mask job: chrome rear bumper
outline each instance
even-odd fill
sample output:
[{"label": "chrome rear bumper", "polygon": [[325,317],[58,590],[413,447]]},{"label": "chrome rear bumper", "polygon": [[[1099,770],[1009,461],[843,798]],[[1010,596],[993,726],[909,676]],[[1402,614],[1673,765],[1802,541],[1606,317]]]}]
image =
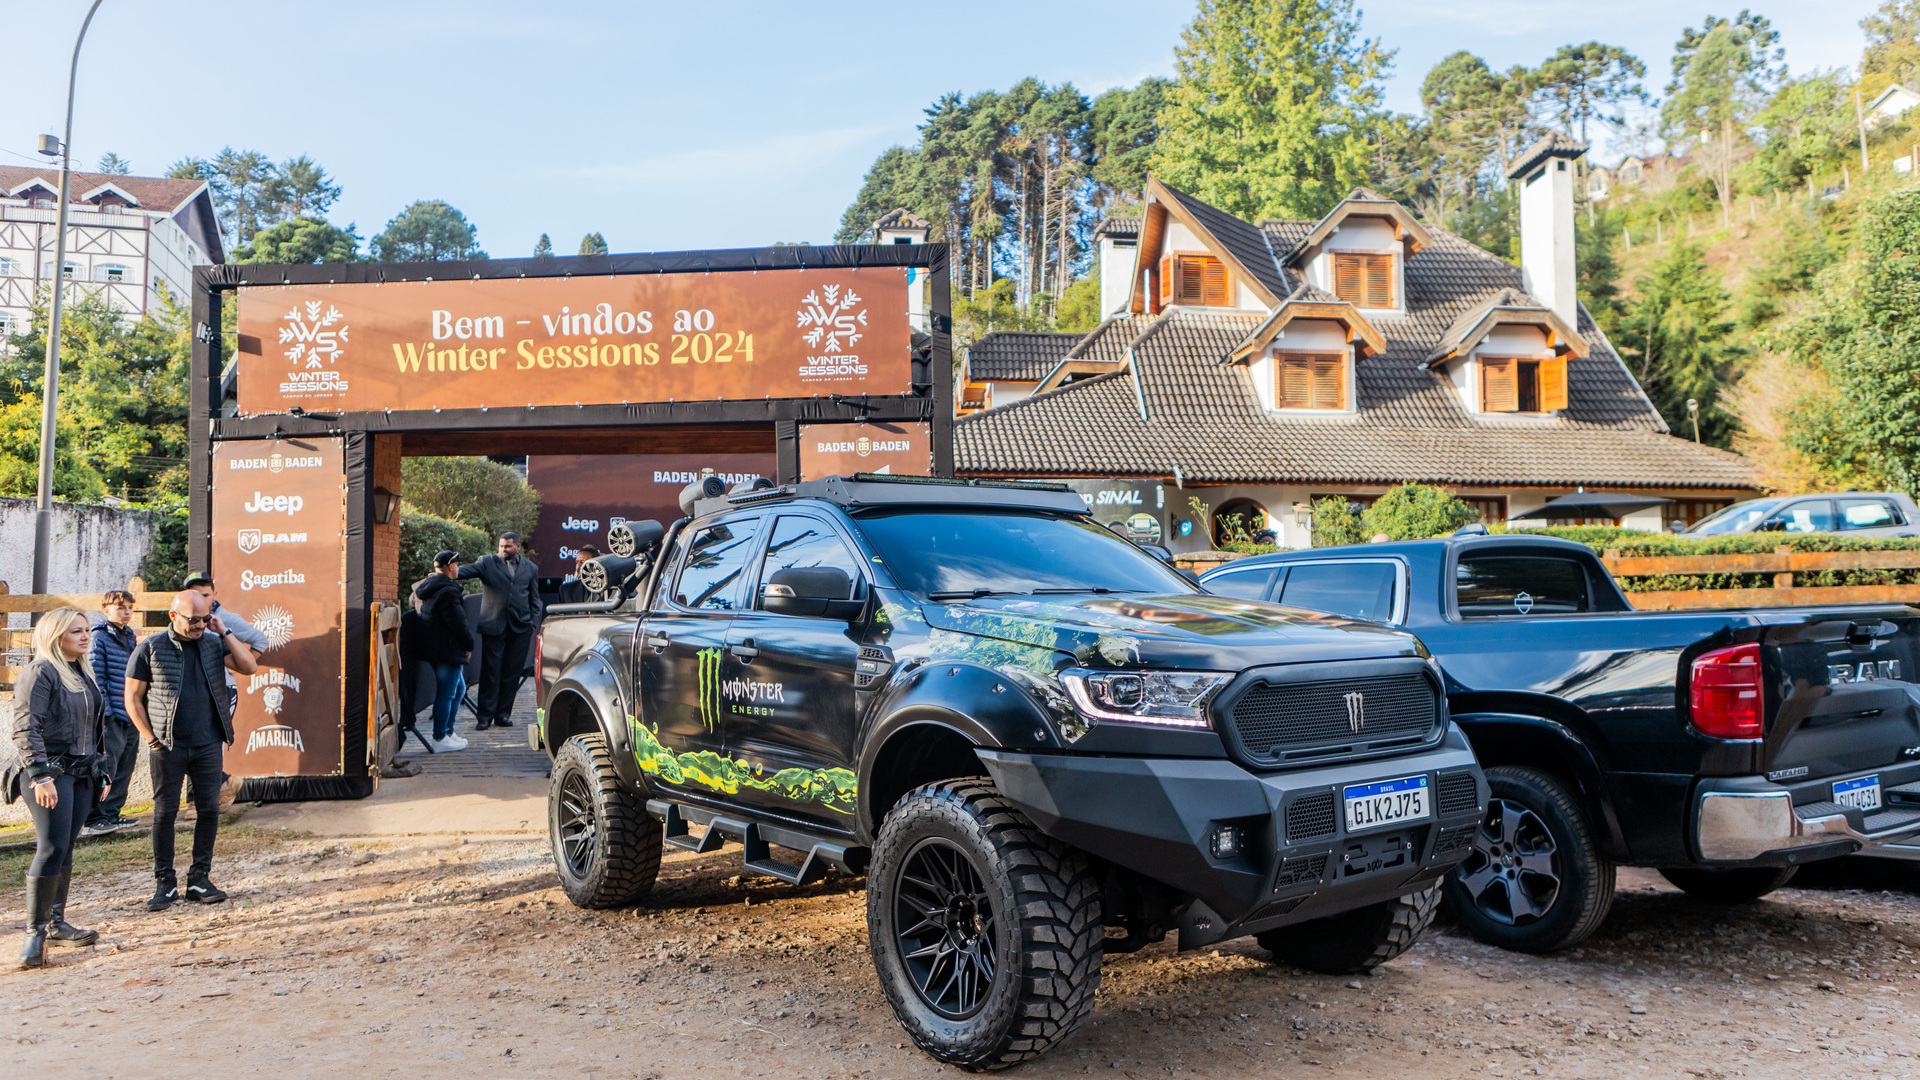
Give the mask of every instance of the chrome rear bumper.
[{"label": "chrome rear bumper", "polygon": [[[1828,801],[1795,807],[1790,792],[1777,790],[1703,790],[1698,796],[1696,836],[1702,860],[1710,862],[1747,862],[1758,860],[1797,862],[1807,850],[1851,843],[1850,850],[1920,860],[1920,844],[1900,850],[1897,842],[1920,837],[1920,809],[1898,807],[1869,814]],[[1822,852],[1821,859],[1836,853]]]}]

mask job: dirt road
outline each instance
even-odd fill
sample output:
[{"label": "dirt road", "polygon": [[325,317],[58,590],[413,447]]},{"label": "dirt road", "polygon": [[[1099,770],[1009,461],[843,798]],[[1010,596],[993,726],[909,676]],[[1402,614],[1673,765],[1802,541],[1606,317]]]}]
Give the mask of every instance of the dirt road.
[{"label": "dirt road", "polygon": [[[800,889],[737,874],[737,852],[669,855],[655,896],[641,909],[588,913],[570,907],[555,887],[542,842],[426,839],[361,843],[305,840],[256,846],[220,864],[233,903],[146,914],[147,877],[130,871],[76,883],[73,917],[103,930],[102,948],[57,954],[52,969],[0,975],[0,1033],[13,1076],[142,1078],[181,1075],[189,1059],[195,1076],[350,1077],[922,1077],[951,1074],[907,1046],[876,988],[866,950],[863,892],[843,878]],[[1610,921],[1584,948],[1547,960],[1497,952],[1443,929],[1372,978],[1315,977],[1268,964],[1250,941],[1182,956],[1166,945],[1109,960],[1094,1020],[1068,1044],[1012,1075],[1421,1077],[1920,1076],[1913,1007],[1920,982],[1920,873],[1901,867],[1882,874],[1853,871],[1737,909],[1714,909],[1683,898],[1650,874],[1628,873]],[[0,906],[0,926],[20,922],[20,900],[10,892]]]}]

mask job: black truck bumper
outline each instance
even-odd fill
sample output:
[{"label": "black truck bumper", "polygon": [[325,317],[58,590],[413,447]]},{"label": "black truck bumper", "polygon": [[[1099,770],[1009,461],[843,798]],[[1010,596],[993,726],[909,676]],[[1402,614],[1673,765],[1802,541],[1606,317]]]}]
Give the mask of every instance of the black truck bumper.
[{"label": "black truck bumper", "polygon": [[[1271,773],[1253,773],[1228,760],[1073,756],[977,750],[1000,790],[1049,836],[1194,897],[1179,920],[1179,948],[1186,949],[1339,913],[1396,897],[1431,884],[1466,856],[1488,800],[1488,787],[1465,736],[1452,724],[1440,745],[1429,751],[1390,758]],[[1412,777],[1425,777],[1431,797],[1425,817],[1348,832],[1342,789]],[[1216,854],[1230,830],[1233,850]]]}]

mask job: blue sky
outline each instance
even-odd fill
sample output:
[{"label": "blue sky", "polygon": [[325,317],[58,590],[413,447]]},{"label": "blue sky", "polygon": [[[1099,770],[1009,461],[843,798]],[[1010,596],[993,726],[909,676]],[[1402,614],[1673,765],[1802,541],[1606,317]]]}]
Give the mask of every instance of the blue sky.
[{"label": "blue sky", "polygon": [[[842,3],[519,3],[338,0],[332,4],[105,1],[82,55],[73,144],[88,168],[107,150],[153,175],[184,155],[210,156],[225,145],[317,159],[346,190],[331,216],[370,237],[411,200],[440,197],[465,211],[493,256],[525,256],[543,231],[567,254],[587,230],[601,231],[615,251],[754,246],[779,241],[828,241],[872,158],[890,144],[911,142],[922,109],[942,92],[1002,88],[1029,74],[1092,92],[1173,71],[1173,48],[1194,7],[1184,0],[976,0],[972,4]],[[1739,5],[1688,0],[1617,0],[1602,4],[1545,0],[1377,0],[1363,5],[1365,30],[1399,51],[1388,100],[1398,109],[1416,109],[1419,80],[1441,56],[1471,48],[1497,67],[1538,62],[1562,44],[1596,39],[1626,46],[1648,63],[1651,90],[1664,84],[1672,41],[1710,12],[1731,15]],[[36,163],[35,136],[61,127],[68,52],[87,5],[81,0],[9,5],[7,104],[0,108],[0,164]],[[1781,31],[1794,72],[1856,63],[1869,0],[1755,2]]]}]

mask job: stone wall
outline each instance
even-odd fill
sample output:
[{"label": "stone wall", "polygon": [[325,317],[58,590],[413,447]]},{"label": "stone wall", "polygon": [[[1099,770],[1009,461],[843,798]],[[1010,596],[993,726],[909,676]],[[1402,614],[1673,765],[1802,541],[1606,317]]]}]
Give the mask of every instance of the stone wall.
[{"label": "stone wall", "polygon": [[[97,593],[126,586],[148,554],[152,530],[149,512],[105,506],[75,505],[57,502],[53,506],[53,554],[48,585],[53,593]],[[0,497],[0,578],[12,594],[31,593],[36,511],[33,498]]]}]

